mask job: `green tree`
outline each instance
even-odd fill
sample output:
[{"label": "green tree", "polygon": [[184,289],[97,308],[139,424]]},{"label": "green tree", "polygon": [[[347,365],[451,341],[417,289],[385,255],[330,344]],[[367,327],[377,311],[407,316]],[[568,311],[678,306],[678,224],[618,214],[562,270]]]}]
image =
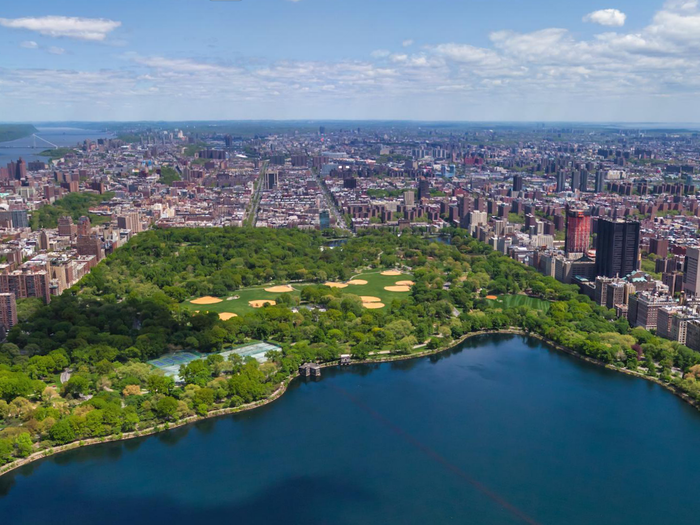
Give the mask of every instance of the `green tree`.
[{"label": "green tree", "polygon": [[19,435],[15,440],[15,453],[18,457],[22,458],[26,458],[32,453],[33,449],[33,444],[31,439],[30,434],[25,432]]},{"label": "green tree", "polygon": [[178,403],[176,399],[170,396],[165,396],[158,401],[156,405],[156,412],[159,418],[163,419],[168,420],[174,419],[176,415],[178,407]]}]

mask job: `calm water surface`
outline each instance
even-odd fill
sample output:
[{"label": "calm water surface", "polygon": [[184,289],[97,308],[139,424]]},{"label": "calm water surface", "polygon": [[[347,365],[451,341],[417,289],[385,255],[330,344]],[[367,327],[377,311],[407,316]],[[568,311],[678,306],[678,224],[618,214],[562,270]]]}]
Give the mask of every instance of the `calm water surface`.
[{"label": "calm water surface", "polygon": [[468,341],[459,351],[411,361],[324,371],[320,382],[296,381],[282,399],[260,410],[203,422],[157,436],[74,451],[38,462],[0,478],[0,524],[72,523],[128,524],[191,523],[313,523],[368,524],[405,523],[621,525],[666,524],[697,524],[700,519],[700,414],[657,385],[592,366],[547,348],[535,340],[511,336],[487,336]]},{"label": "calm water surface", "polygon": [[[11,141],[0,142],[0,166],[4,167],[9,161],[17,161],[20,157],[27,161],[40,160],[48,163],[48,157],[37,155],[46,149],[52,149],[51,145],[44,141],[37,138],[36,141],[30,136]],[[37,127],[36,135],[60,147],[70,147],[82,142],[87,139],[94,140],[101,138],[110,138],[114,135],[100,131],[66,127]]]}]

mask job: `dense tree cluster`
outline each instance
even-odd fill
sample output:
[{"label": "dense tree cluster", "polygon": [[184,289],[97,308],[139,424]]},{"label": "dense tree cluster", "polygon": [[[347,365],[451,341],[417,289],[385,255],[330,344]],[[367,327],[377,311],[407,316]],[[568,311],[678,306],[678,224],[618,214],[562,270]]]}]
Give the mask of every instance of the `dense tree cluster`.
[{"label": "dense tree cluster", "polygon": [[100,204],[112,198],[114,193],[106,193],[102,195],[87,193],[70,193],[51,205],[44,206],[33,212],[30,219],[30,226],[35,230],[46,228],[56,228],[58,223],[58,219],[63,216],[70,216],[76,221],[82,216],[88,216],[94,224],[99,224],[105,222],[106,218],[101,216],[89,213],[89,208]]},{"label": "dense tree cluster", "polygon": [[[320,233],[264,229],[175,229],[144,232],[98,266],[80,284],[41,308],[32,308],[28,318],[10,331],[7,342],[0,347],[0,464],[28,454],[33,450],[84,439],[104,437],[147,428],[221,408],[236,407],[268,397],[306,361],[334,361],[343,352],[363,359],[381,350],[404,354],[446,347],[461,336],[475,331],[520,327],[580,353],[621,368],[639,371],[672,384],[700,400],[700,354],[640,329],[634,329],[569,286],[543,276],[470,238],[463,230],[450,230],[444,243],[416,232],[373,231],[362,233],[336,249],[327,249]],[[216,314],[193,314],[179,303],[194,295],[226,295],[248,285],[290,281],[304,282],[300,298],[281,294],[276,304],[223,322]],[[329,288],[321,284],[328,279],[345,280],[361,269],[399,267],[412,271],[414,283],[411,293],[379,310],[367,310],[352,289]],[[181,385],[144,362],[181,348],[210,354],[181,368]],[[265,364],[233,354],[229,360],[215,352],[253,339],[275,342],[281,349],[270,353]],[[489,294],[525,294],[553,302],[547,311],[524,306],[510,307],[483,298]],[[58,375],[69,370],[70,378],[61,383]]]}]

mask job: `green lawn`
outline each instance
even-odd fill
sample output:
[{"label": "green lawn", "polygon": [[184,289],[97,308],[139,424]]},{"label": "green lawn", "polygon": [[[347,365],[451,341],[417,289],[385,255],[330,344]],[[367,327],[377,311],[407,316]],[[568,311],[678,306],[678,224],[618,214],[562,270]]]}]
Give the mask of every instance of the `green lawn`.
[{"label": "green lawn", "polygon": [[[181,304],[193,311],[197,311],[204,312],[208,311],[220,313],[226,312],[235,313],[240,315],[254,311],[255,309],[249,305],[249,301],[256,300],[270,300],[274,301],[283,294],[267,292],[263,289],[271,286],[252,287],[239,290],[227,297],[233,297],[238,296],[238,299],[228,300],[226,296],[220,298],[224,300],[220,303],[205,305],[192,304],[189,300]],[[301,288],[306,285],[294,285],[295,291],[288,294],[299,297]]]},{"label": "green lawn", "polygon": [[397,281],[412,280],[412,274],[405,274],[398,276],[385,276],[381,275],[382,269],[370,272],[364,273],[353,276],[351,280],[360,279],[368,281],[368,285],[351,285],[344,289],[343,292],[350,293],[360,296],[373,296],[381,298],[383,303],[386,305],[390,304],[394,299],[403,299],[409,296],[411,292],[391,292],[384,290],[384,286],[393,286]]},{"label": "green lawn", "polygon": [[551,303],[545,300],[518,294],[519,295],[509,295],[499,296],[497,302],[502,304],[505,307],[510,307],[525,306],[545,312],[549,310]]},{"label": "green lawn", "polygon": [[[248,304],[251,300],[275,300],[282,294],[268,292],[264,289],[274,285],[266,285],[242,289],[230,294],[229,297],[238,296],[238,299],[229,300],[225,297],[221,297],[222,302],[209,305],[202,305],[192,304],[190,300],[183,302],[182,306],[192,311],[221,313],[228,312],[240,315],[256,310]],[[411,292],[391,292],[384,290],[384,286],[390,286],[401,280],[412,280],[412,275],[408,274],[397,276],[381,276],[381,270],[374,271],[355,275],[352,279],[360,279],[368,281],[368,285],[351,285],[341,290],[343,293],[361,296],[373,296],[381,298],[383,304],[388,305],[395,299],[407,298]],[[299,298],[301,290],[310,283],[293,283],[292,287],[296,290],[288,293]]]}]

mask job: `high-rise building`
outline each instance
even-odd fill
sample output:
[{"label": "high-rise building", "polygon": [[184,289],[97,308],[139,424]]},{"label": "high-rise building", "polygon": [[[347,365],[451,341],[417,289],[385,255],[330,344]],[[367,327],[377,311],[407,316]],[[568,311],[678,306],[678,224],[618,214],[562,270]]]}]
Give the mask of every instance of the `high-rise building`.
[{"label": "high-rise building", "polygon": [[61,236],[68,236],[72,237],[77,235],[77,226],[73,222],[72,217],[68,216],[63,216],[58,219],[58,234]]},{"label": "high-rise building", "polygon": [[603,193],[605,189],[605,183],[606,175],[603,170],[597,170],[595,178],[595,193]]},{"label": "high-rise building", "polygon": [[556,190],[557,192],[561,192],[565,191],[566,187],[565,189],[566,184],[565,183],[566,180],[565,173],[561,170],[556,173]]},{"label": "high-rise building", "polygon": [[649,253],[655,254],[659,257],[664,258],[668,256],[669,241],[668,239],[658,238],[651,238],[649,242]]},{"label": "high-rise building", "polygon": [[120,229],[124,229],[129,230],[134,233],[139,233],[141,230],[141,225],[140,216],[138,212],[129,212],[131,213],[126,213],[117,217],[117,227]]},{"label": "high-rise building", "polygon": [[321,210],[319,214],[319,224],[320,230],[326,230],[330,228],[330,214],[329,210]]},{"label": "high-rise building", "polygon": [[596,251],[596,275],[610,277],[623,277],[637,270],[639,259],[640,223],[635,221],[629,221],[618,219],[602,219],[598,220]]},{"label": "high-rise building", "polygon": [[573,192],[579,190],[581,185],[581,172],[578,170],[573,170],[571,180],[571,191]]},{"label": "high-rise building", "polygon": [[28,213],[26,209],[21,210],[6,210],[0,211],[0,221],[10,224],[12,228],[29,228]]},{"label": "high-rise building", "polygon": [[573,253],[585,253],[589,248],[591,229],[591,213],[589,209],[578,209],[567,207],[566,214],[566,226],[565,249],[567,255]]},{"label": "high-rise building", "polygon": [[7,330],[8,330],[18,323],[15,293],[0,293],[0,324]]},{"label": "high-rise building", "polygon": [[0,274],[0,293],[12,293],[17,298],[37,297],[42,299],[48,304],[50,300],[49,282],[50,278],[47,272],[43,270],[36,271],[30,269],[26,269]]},{"label": "high-rise building", "polygon": [[272,190],[278,186],[279,180],[279,176],[277,171],[269,171],[266,175],[265,185],[265,189]]},{"label": "high-rise building", "polygon": [[91,231],[91,223],[89,218],[85,216],[81,216],[78,221],[77,232],[78,236],[82,236],[85,237],[89,235]]},{"label": "high-rise building", "polygon": [[630,296],[629,301],[628,320],[633,327],[641,327],[647,330],[657,329],[658,314],[660,309],[664,307],[675,306],[675,301],[671,298],[667,296],[654,294],[647,292],[641,292]]},{"label": "high-rise building", "polygon": [[579,188],[581,192],[587,192],[588,190],[588,186],[589,172],[586,170],[581,170],[580,175],[580,181]]},{"label": "high-rise building", "polygon": [[404,192],[404,202],[405,206],[414,206],[415,204],[415,195],[413,190],[408,190]]},{"label": "high-rise building", "polygon": [[419,201],[425,198],[429,198],[430,194],[430,182],[426,179],[420,179],[418,185],[418,199]]},{"label": "high-rise building", "polygon": [[684,272],[683,289],[687,294],[695,296],[700,289],[700,247],[688,247],[686,251]]},{"label": "high-rise building", "polygon": [[523,187],[523,179],[522,175],[518,175],[516,174],[513,178],[513,190],[514,192],[518,192],[522,191]]}]

